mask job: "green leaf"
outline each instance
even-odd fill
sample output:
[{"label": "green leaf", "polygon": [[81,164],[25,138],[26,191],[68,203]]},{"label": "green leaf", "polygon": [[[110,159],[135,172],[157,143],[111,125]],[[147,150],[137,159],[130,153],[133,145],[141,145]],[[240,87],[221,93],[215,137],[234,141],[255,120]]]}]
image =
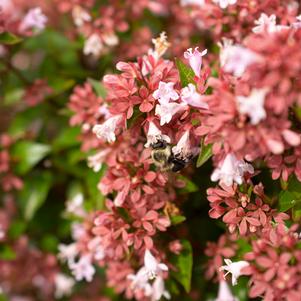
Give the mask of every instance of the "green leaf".
[{"label": "green leaf", "polygon": [[200,153],[198,157],[196,166],[199,167],[201,166],[211,158],[212,154],[212,144],[209,144],[205,145],[203,140],[202,139],[201,145],[201,149]]},{"label": "green leaf", "polygon": [[181,83],[183,87],[185,87],[190,83],[195,84],[194,77],[194,72],[191,68],[184,64],[181,60],[177,59],[176,60],[176,65],[179,72]]},{"label": "green leaf", "polygon": [[15,89],[10,91],[7,91],[4,96],[4,104],[7,105],[11,105],[15,104],[20,101],[24,94],[24,90],[20,88]]},{"label": "green leaf", "polygon": [[104,86],[100,81],[90,78],[88,78],[88,82],[91,84],[97,95],[98,96],[103,97],[101,98],[105,98],[107,94],[106,91],[105,87]]},{"label": "green leaf", "polygon": [[29,171],[33,167],[49,153],[51,149],[50,146],[43,144],[30,141],[20,141],[15,144],[12,149],[12,155],[18,162],[16,166],[16,172],[19,174],[23,175]]},{"label": "green leaf", "polygon": [[181,215],[174,215],[176,216],[172,216],[170,217],[171,223],[172,225],[176,225],[181,223],[185,221],[186,219],[186,217]]},{"label": "green leaf", "polygon": [[78,127],[69,127],[65,128],[58,134],[56,138],[53,142],[53,150],[56,151],[61,151],[61,150],[75,146],[79,146],[80,144],[78,137],[80,133],[80,128]]},{"label": "green leaf", "polygon": [[184,288],[187,293],[190,291],[192,270],[193,260],[192,248],[190,242],[186,240],[181,240],[181,243],[183,248],[180,254],[178,255],[173,255],[171,258],[171,263],[175,266],[177,270],[175,271],[171,271],[171,273],[172,277],[176,279]]},{"label": "green leaf", "polygon": [[0,259],[3,260],[7,261],[10,260],[14,260],[16,258],[16,254],[12,248],[7,245],[1,245],[0,248]]},{"label": "green leaf", "polygon": [[18,200],[22,209],[25,220],[31,220],[35,214],[38,209],[42,206],[46,199],[50,188],[52,184],[52,175],[47,172],[36,174],[31,177],[26,179],[24,185],[23,189],[20,191]]},{"label": "green leaf", "polygon": [[288,191],[281,191],[281,192],[279,196],[279,210],[282,212],[284,212],[290,209],[295,206],[296,202],[296,200],[295,196],[292,192]]},{"label": "green leaf", "polygon": [[16,239],[21,236],[24,232],[26,228],[26,224],[25,222],[20,220],[16,220],[10,225],[8,233],[10,238],[12,239]]},{"label": "green leaf", "polygon": [[8,32],[5,32],[0,34],[0,44],[13,45],[21,42],[22,40],[23,39],[13,34]]},{"label": "green leaf", "polygon": [[179,193],[182,194],[186,193],[190,193],[198,191],[198,186],[190,180],[184,176],[182,175],[178,175],[178,179],[185,182],[185,187],[178,189]]}]

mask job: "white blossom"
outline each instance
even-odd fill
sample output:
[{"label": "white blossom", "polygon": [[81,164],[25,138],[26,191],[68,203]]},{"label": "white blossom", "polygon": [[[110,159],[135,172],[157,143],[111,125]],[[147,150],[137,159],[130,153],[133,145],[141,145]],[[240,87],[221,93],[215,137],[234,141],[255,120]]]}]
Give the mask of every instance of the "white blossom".
[{"label": "white blossom", "polygon": [[180,2],[181,6],[186,6],[193,5],[201,7],[203,7],[205,3],[205,0],[181,0]]},{"label": "white blossom", "polygon": [[237,160],[237,158],[232,154],[227,154],[227,155],[223,161],[214,171],[211,176],[211,180],[214,181],[219,181],[227,186],[230,186],[235,182],[240,185],[243,181],[243,177],[245,172],[252,173],[254,173],[254,169],[251,164],[246,163],[242,160]]},{"label": "white blossom", "polygon": [[77,281],[80,281],[84,279],[89,282],[91,282],[95,273],[95,269],[91,262],[91,256],[89,255],[83,255],[85,256],[81,256],[80,259],[76,262],[72,262],[69,264],[69,268],[70,268],[73,275]]},{"label": "white blossom", "polygon": [[104,248],[102,244],[102,239],[99,237],[94,237],[88,244],[88,248],[91,252],[92,253],[95,260],[103,260],[105,256],[105,252]]},{"label": "white blossom", "polygon": [[103,44],[101,39],[99,35],[95,33],[94,32],[85,42],[84,49],[83,51],[85,55],[92,55],[96,57],[99,57],[103,49]]},{"label": "white blossom", "polygon": [[165,288],[165,286],[164,281],[162,277],[158,276],[153,283],[152,288],[151,301],[159,301],[162,297],[162,296],[166,298],[166,299],[170,299],[171,298],[170,294]]},{"label": "white blossom", "polygon": [[158,89],[153,92],[153,97],[158,100],[160,104],[164,104],[169,103],[170,100],[177,100],[179,97],[178,93],[174,90],[174,84],[175,83],[171,82],[166,83],[161,81],[160,80]]},{"label": "white blossom", "polygon": [[110,152],[110,149],[104,149],[93,155],[88,157],[88,167],[93,169],[94,172],[98,172],[101,170],[103,163],[105,160],[107,156]]},{"label": "white blossom", "polygon": [[204,109],[208,109],[209,107],[207,103],[202,100],[202,96],[196,91],[196,86],[190,83],[189,83],[187,87],[182,88],[181,93],[181,100],[188,105],[199,108]]},{"label": "white blossom", "polygon": [[239,301],[232,293],[226,281],[225,280],[221,280],[219,283],[218,295],[215,301]]},{"label": "white blossom", "polygon": [[68,262],[68,264],[74,262],[75,258],[78,254],[78,250],[76,244],[77,243],[73,243],[68,245],[64,244],[59,244],[58,248],[59,252],[58,257],[62,262]]},{"label": "white blossom", "polygon": [[153,122],[150,121],[149,124],[148,132],[147,133],[147,142],[145,145],[145,147],[149,147],[154,144],[160,141],[165,141],[166,143],[170,143],[170,139],[169,136],[162,134],[162,133]]},{"label": "white blossom", "polygon": [[217,4],[223,9],[227,8],[230,5],[232,5],[236,3],[238,1],[236,0],[213,0],[213,2]]},{"label": "white blossom", "polygon": [[281,25],[277,25],[276,22],[276,16],[273,14],[269,16],[264,13],[262,13],[259,19],[255,21],[256,26],[251,30],[255,33],[262,33],[266,32],[268,33],[272,33],[283,30],[284,29],[288,29],[289,27],[290,26]]},{"label": "white blossom", "polygon": [[94,134],[95,133],[97,137],[97,138],[105,140],[110,143],[114,142],[116,140],[115,131],[122,118],[122,115],[115,115],[117,116],[113,116],[107,119],[104,123],[95,125],[92,130]]},{"label": "white blossom", "polygon": [[164,55],[164,54],[169,47],[170,45],[171,44],[167,41],[167,37],[165,32],[161,32],[159,37],[151,40],[154,46],[154,49],[150,49],[148,52],[149,55],[151,55],[157,60]]},{"label": "white blossom", "polygon": [[158,273],[162,273],[164,271],[168,271],[168,267],[163,263],[159,263],[149,250],[147,250],[145,251],[144,260],[144,265],[145,271],[149,279],[153,279],[157,277]]},{"label": "white blossom", "polygon": [[244,96],[237,96],[238,109],[241,114],[247,114],[250,118],[250,120],[251,124],[256,125],[262,120],[266,118],[266,112],[264,108],[265,97],[268,91],[267,89],[253,89],[250,95],[246,97]]},{"label": "white blossom", "polygon": [[74,287],[75,283],[74,279],[64,274],[60,273],[58,273],[55,277],[54,281],[55,287],[55,298],[62,298],[62,297],[71,295],[73,287]]},{"label": "white blossom", "polygon": [[245,71],[247,67],[254,63],[259,61],[261,59],[259,55],[252,51],[240,45],[233,45],[232,41],[228,39],[223,39],[223,44],[218,44],[221,48],[220,53],[220,63],[222,68],[223,66],[224,71],[229,73],[233,73],[234,76],[238,77],[242,76]]},{"label": "white blossom", "polygon": [[86,234],[86,232],[85,228],[83,224],[78,222],[73,222],[71,225],[71,234],[72,238],[76,241],[78,240]]},{"label": "white blossom", "polygon": [[83,208],[83,204],[84,200],[83,195],[82,193],[77,193],[76,195],[71,198],[73,199],[71,199],[66,202],[66,212],[73,215],[80,217],[82,217],[86,216],[86,213],[84,209]]},{"label": "white blossom", "polygon": [[224,260],[226,264],[219,269],[222,271],[227,271],[227,273],[223,276],[226,277],[230,272],[232,275],[232,284],[233,286],[237,284],[237,280],[242,274],[241,275],[241,270],[246,267],[250,265],[249,264],[247,261],[243,261],[233,262],[229,259],[226,259]]},{"label": "white blossom", "polygon": [[45,27],[47,21],[47,17],[43,14],[41,9],[40,7],[36,7],[29,10],[27,14],[24,17],[20,25],[20,31],[35,30],[38,32],[42,31]]},{"label": "white blossom", "polygon": [[79,5],[75,5],[72,10],[72,15],[74,22],[77,27],[79,27],[83,26],[85,22],[90,22],[92,19],[90,14],[84,9],[80,6]]},{"label": "white blossom", "polygon": [[175,102],[171,102],[171,103],[162,104],[160,105],[156,105],[155,114],[160,117],[160,125],[163,126],[164,124],[168,124],[172,119],[175,114],[183,110],[188,107],[186,105],[182,103],[180,104]]}]

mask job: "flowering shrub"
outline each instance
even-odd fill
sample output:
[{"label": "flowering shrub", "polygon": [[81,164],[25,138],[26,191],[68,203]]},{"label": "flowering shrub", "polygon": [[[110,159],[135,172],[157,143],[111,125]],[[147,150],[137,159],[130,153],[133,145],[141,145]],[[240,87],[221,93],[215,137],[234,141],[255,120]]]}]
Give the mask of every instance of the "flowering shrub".
[{"label": "flowering shrub", "polygon": [[0,186],[0,299],[16,301],[51,300],[95,301],[124,300],[158,301],[166,299],[234,301],[238,300],[299,301],[301,297],[301,249],[300,232],[301,210],[301,7],[297,1],[268,0],[260,1],[226,0],[138,0],[134,1],[58,0],[46,1],[0,0],[0,63],[1,85]]}]

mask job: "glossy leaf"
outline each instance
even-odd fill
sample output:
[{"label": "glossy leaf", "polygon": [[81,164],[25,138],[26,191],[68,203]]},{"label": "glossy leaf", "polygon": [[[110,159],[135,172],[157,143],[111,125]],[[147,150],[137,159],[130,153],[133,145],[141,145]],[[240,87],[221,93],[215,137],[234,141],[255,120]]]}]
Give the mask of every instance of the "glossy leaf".
[{"label": "glossy leaf", "polygon": [[181,60],[177,59],[176,60],[176,65],[179,72],[181,83],[183,87],[185,87],[190,83],[195,83],[194,80],[194,75],[195,77],[193,70],[182,62]]},{"label": "glossy leaf", "polygon": [[201,148],[200,153],[198,157],[196,166],[199,167],[200,167],[210,159],[212,155],[212,144],[207,144],[206,146],[202,140],[201,144]]}]

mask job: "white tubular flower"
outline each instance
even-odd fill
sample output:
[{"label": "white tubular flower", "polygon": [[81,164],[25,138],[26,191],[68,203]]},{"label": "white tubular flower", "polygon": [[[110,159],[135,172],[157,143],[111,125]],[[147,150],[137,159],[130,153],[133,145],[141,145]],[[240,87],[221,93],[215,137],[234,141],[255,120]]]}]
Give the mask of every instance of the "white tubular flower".
[{"label": "white tubular flower", "polygon": [[94,259],[97,260],[103,260],[105,256],[105,252],[104,248],[102,244],[102,239],[99,237],[94,237],[88,244],[88,248],[94,255]]},{"label": "white tubular flower", "polygon": [[223,271],[227,271],[227,273],[223,276],[226,277],[230,272],[232,275],[232,284],[233,286],[237,284],[237,279],[242,275],[241,270],[246,267],[250,265],[249,264],[247,261],[243,261],[233,262],[229,259],[226,259],[224,260],[226,264],[227,265],[221,266],[220,270]]},{"label": "white tubular flower", "polygon": [[180,2],[181,6],[187,6],[191,5],[202,7],[205,5],[205,0],[181,0]]},{"label": "white tubular flower", "polygon": [[262,120],[266,118],[266,112],[264,108],[265,97],[268,92],[268,89],[253,89],[250,95],[246,97],[244,96],[237,96],[238,109],[241,114],[246,114],[250,117],[251,121],[250,120],[251,124],[256,125]]},{"label": "white tubular flower", "polygon": [[108,119],[102,124],[98,124],[94,126],[92,131],[96,134],[97,138],[102,139],[110,143],[115,142],[116,138],[115,133],[117,126],[121,121],[122,117],[122,115],[115,115],[117,116],[113,116]]},{"label": "white tubular flower", "polygon": [[179,97],[178,93],[174,90],[174,83],[172,82],[166,83],[161,81],[160,80],[158,89],[153,92],[153,97],[158,100],[160,104],[164,104],[169,103],[170,100],[177,100]]},{"label": "white tubular flower", "polygon": [[[179,140],[176,146],[175,145],[172,149],[173,154],[177,157],[183,158],[184,159],[188,159],[192,156],[193,156],[195,152],[191,148],[189,136],[189,130],[186,130]],[[198,150],[197,147],[196,150]]]},{"label": "white tubular flower", "polygon": [[148,54],[152,55],[155,59],[156,60],[163,56],[166,51],[170,46],[170,44],[167,40],[167,37],[165,32],[161,32],[159,37],[151,40],[154,46],[154,49],[150,49],[148,52]]},{"label": "white tubular flower", "polygon": [[239,185],[243,183],[243,177],[245,172],[254,173],[254,170],[251,164],[246,163],[242,160],[237,160],[237,158],[232,154],[227,154],[227,155],[224,160],[214,171],[211,176],[211,180],[214,181],[219,181],[227,186],[232,186],[234,181],[235,182]]},{"label": "white tubular flower", "polygon": [[241,77],[247,68],[249,66],[257,62],[261,59],[259,55],[252,51],[240,45],[233,45],[232,41],[228,39],[223,39],[223,44],[219,43],[220,48],[221,46],[220,55],[220,63],[222,68],[223,66],[224,71],[229,73],[233,73],[233,75],[237,77]]},{"label": "white tubular flower", "polygon": [[213,2],[217,4],[223,9],[227,8],[230,5],[232,5],[236,3],[238,1],[236,0],[213,0]]},{"label": "white tubular flower", "polygon": [[190,83],[189,83],[187,87],[184,87],[181,91],[181,97],[182,101],[188,105],[198,108],[203,109],[209,109],[209,107],[207,103],[202,100],[202,96],[196,91],[196,86]]},{"label": "white tubular flower", "polygon": [[162,142],[170,143],[171,140],[170,140],[169,136],[162,134],[162,133],[156,126],[153,122],[149,122],[149,126],[147,136],[147,142],[144,146],[148,148],[149,147],[150,147],[154,144],[161,141]]},{"label": "white tubular flower", "polygon": [[168,271],[168,267],[164,264],[163,263],[159,263],[151,253],[149,250],[147,250],[145,251],[144,260],[144,265],[145,271],[148,277],[148,279],[153,279],[157,277],[158,273],[162,273],[164,271]]},{"label": "white tubular flower", "polygon": [[58,273],[55,277],[54,281],[55,287],[55,298],[59,299],[65,296],[67,296],[71,295],[73,287],[74,287],[75,283],[74,279],[64,274],[60,273]]},{"label": "white tubular flower", "polygon": [[72,14],[73,20],[75,24],[77,27],[81,27],[83,26],[85,22],[90,22],[92,19],[90,14],[84,9],[80,6],[79,5],[75,5],[72,10]]},{"label": "white tubular flower", "polygon": [[79,193],[77,193],[74,197],[66,202],[66,211],[67,213],[72,214],[79,217],[85,217],[86,215],[86,213],[84,209],[83,208],[83,203],[84,201],[83,194]]},{"label": "white tubular flower", "polygon": [[34,8],[30,9],[23,19],[20,25],[20,31],[35,30],[38,32],[42,31],[44,29],[48,19],[47,18],[42,12],[41,8],[39,7]]},{"label": "white tubular flower", "polygon": [[219,283],[218,295],[215,301],[239,301],[232,293],[226,281],[225,280],[221,280]]},{"label": "white tubular flower", "polygon": [[91,263],[91,256],[89,255],[85,255],[81,257],[78,262],[72,262],[69,264],[69,268],[70,268],[73,275],[77,281],[80,281],[84,279],[88,282],[91,282],[95,273],[95,269],[93,265]]},{"label": "white tubular flower", "polygon": [[94,155],[88,157],[88,167],[93,169],[94,172],[97,172],[101,170],[103,162],[105,161],[106,157],[110,152],[110,149],[104,149]]},{"label": "white tubular flower", "polygon": [[99,57],[103,49],[103,44],[101,39],[99,35],[95,33],[94,32],[85,42],[84,49],[83,51],[85,55],[92,55],[95,57]]},{"label": "white tubular flower", "polygon": [[62,262],[66,262],[69,264],[73,262],[74,262],[75,258],[78,254],[79,252],[77,248],[76,243],[74,243],[67,245],[63,244],[59,244],[58,247],[59,252],[58,257]]},{"label": "white tubular flower", "polygon": [[156,104],[155,114],[160,117],[160,125],[163,126],[164,124],[168,124],[172,119],[175,114],[183,110],[188,107],[185,104],[181,103],[181,104],[173,102],[165,104],[157,105]]},{"label": "white tubular flower", "polygon": [[162,277],[158,276],[153,283],[152,288],[151,301],[159,301],[162,297],[162,296],[166,298],[166,299],[170,299],[171,298],[170,294],[165,288],[165,286],[164,281]]}]

